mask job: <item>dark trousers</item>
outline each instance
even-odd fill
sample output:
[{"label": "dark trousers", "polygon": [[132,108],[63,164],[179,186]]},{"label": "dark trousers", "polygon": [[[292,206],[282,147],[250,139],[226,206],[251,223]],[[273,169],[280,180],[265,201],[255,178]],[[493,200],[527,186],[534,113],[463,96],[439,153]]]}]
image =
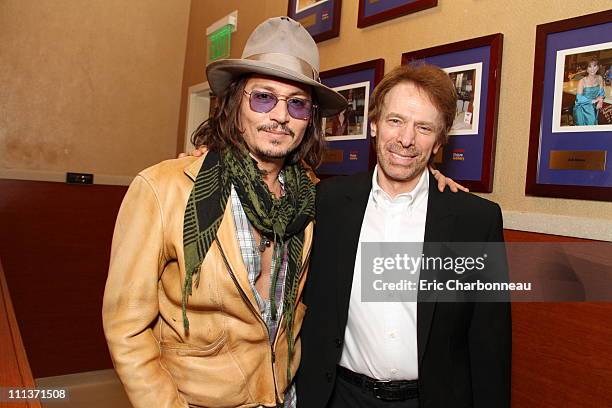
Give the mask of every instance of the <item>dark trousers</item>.
[{"label": "dark trousers", "polygon": [[418,398],[410,399],[402,401],[388,401],[377,399],[373,394],[363,390],[359,387],[343,379],[338,377],[329,403],[326,408],[418,408]]}]

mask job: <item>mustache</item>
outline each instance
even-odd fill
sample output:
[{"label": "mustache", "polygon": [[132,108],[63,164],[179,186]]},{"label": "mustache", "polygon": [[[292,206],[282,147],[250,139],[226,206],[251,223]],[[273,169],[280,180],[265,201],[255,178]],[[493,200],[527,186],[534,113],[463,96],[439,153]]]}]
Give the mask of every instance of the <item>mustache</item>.
[{"label": "mustache", "polygon": [[399,144],[395,143],[391,143],[386,147],[389,152],[405,156],[417,156],[421,154],[420,150],[413,146],[409,147],[410,148],[405,148]]},{"label": "mustache", "polygon": [[283,132],[288,134],[292,137],[293,137],[295,136],[295,132],[287,126],[283,124],[275,123],[270,123],[272,124],[261,125],[256,128],[259,131],[268,131]]}]

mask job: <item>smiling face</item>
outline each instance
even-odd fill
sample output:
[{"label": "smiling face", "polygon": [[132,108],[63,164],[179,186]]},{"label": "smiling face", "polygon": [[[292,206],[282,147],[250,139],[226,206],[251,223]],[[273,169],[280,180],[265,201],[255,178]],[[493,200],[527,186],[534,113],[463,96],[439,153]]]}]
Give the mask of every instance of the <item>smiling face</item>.
[{"label": "smiling face", "polygon": [[392,87],[385,97],[382,110],[378,120],[371,124],[372,133],[376,138],[376,148],[379,169],[378,174],[378,182],[383,190],[392,196],[414,189],[422,173],[426,168],[431,156],[436,153],[441,145],[438,141],[438,135],[443,129],[443,120],[437,108],[433,105],[428,96],[411,82],[402,82]]},{"label": "smiling face", "polygon": [[587,67],[587,73],[590,75],[596,75],[599,69],[599,65],[597,61],[590,61]]},{"label": "smiling face", "polygon": [[295,82],[278,80],[262,76],[253,76],[246,82],[245,91],[249,94],[254,91],[264,91],[281,98],[270,112],[256,112],[251,109],[249,101],[249,95],[244,94],[241,102],[240,115],[240,124],[243,131],[243,139],[252,156],[259,162],[283,162],[287,155],[299,146],[303,138],[309,122],[309,119],[298,119],[291,117],[287,109],[287,102],[283,99],[294,97],[311,100],[311,94],[310,87]]}]

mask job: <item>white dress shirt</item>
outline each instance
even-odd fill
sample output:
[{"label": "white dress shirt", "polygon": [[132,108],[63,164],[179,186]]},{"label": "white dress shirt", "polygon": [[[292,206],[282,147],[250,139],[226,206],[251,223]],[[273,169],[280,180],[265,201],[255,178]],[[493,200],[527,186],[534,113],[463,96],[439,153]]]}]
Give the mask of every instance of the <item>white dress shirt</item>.
[{"label": "white dress shirt", "polygon": [[355,264],[343,350],[340,365],[353,371],[380,380],[412,380],[418,378],[417,323],[417,302],[361,302],[361,242],[417,242],[422,244],[424,237],[429,185],[428,170],[423,172],[416,187],[410,193],[403,193],[392,198],[378,185],[377,176],[379,170],[378,165],[374,170],[372,185],[361,229]]}]

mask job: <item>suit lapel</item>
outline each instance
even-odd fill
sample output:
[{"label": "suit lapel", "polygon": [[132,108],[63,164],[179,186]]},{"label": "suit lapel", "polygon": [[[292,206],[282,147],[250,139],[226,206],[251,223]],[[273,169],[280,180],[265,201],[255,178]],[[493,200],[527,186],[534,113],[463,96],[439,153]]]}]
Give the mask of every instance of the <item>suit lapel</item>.
[{"label": "suit lapel", "polygon": [[[433,243],[446,242],[450,241],[453,228],[454,220],[450,201],[449,199],[451,192],[440,193],[437,188],[437,183],[430,172],[429,177],[429,188],[423,252],[425,257],[439,256],[439,245],[429,245]],[[420,291],[418,295],[417,314],[417,341],[419,361],[420,366],[427,345],[433,316],[435,309],[436,291],[430,291],[426,295]],[[436,278],[435,274],[429,273],[426,278],[429,282]]]},{"label": "suit lapel", "polygon": [[339,198],[343,201],[338,204],[340,218],[338,236],[337,293],[338,331],[343,334],[346,324],[355,263],[361,228],[369,196],[372,186],[372,172],[368,172],[350,179],[346,186],[345,193]]}]

